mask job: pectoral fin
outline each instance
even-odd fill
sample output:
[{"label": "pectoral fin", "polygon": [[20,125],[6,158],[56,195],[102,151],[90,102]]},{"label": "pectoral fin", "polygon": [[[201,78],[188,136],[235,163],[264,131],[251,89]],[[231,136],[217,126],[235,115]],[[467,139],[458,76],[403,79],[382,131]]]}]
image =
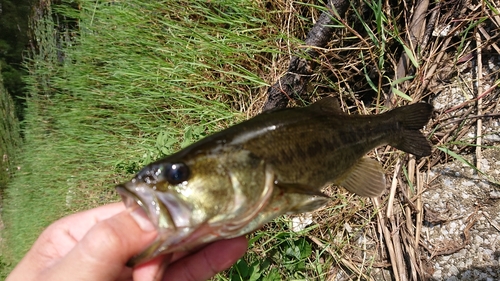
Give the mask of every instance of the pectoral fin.
[{"label": "pectoral fin", "polygon": [[377,161],[369,158],[363,158],[341,177],[339,184],[351,192],[364,197],[377,197],[386,189],[386,182],[382,167]]},{"label": "pectoral fin", "polygon": [[286,199],[287,209],[286,214],[291,214],[307,212],[313,211],[321,207],[327,203],[330,199],[329,197],[315,188],[303,184],[293,183],[283,183],[276,181],[274,185],[282,190],[286,194],[282,196]]},{"label": "pectoral fin", "polygon": [[310,196],[294,194],[291,196],[301,196],[299,200],[292,200],[297,204],[293,204],[286,213],[289,214],[294,214],[314,211],[328,203],[330,199],[329,197],[319,196]]},{"label": "pectoral fin", "polygon": [[315,188],[302,184],[296,183],[285,183],[277,181],[276,180],[274,184],[285,192],[288,193],[295,193],[308,195],[312,195],[325,197],[329,198],[329,197],[320,191]]}]

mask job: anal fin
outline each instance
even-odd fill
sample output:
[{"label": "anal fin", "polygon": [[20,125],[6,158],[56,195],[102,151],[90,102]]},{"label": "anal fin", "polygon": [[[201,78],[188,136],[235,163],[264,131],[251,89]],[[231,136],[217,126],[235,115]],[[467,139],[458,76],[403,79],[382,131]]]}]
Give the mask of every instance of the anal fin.
[{"label": "anal fin", "polygon": [[364,197],[377,197],[386,189],[386,182],[382,167],[376,160],[364,157],[359,160],[341,179],[343,179],[338,183],[349,191]]}]

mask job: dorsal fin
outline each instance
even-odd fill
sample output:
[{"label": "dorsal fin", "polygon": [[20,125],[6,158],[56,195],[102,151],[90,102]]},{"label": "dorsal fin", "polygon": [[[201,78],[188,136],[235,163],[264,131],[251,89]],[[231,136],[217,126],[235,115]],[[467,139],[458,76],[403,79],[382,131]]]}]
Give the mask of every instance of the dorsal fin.
[{"label": "dorsal fin", "polygon": [[338,101],[336,98],[330,97],[325,97],[320,100],[309,106],[311,110],[324,112],[326,113],[339,114],[343,114]]}]

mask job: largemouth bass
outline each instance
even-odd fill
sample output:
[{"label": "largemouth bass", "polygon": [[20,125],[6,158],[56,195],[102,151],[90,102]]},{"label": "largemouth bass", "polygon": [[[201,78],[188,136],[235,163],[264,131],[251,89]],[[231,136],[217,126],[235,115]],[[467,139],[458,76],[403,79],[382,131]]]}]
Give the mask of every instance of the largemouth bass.
[{"label": "largemouth bass", "polygon": [[343,113],[335,98],[325,98],[309,106],[300,108],[290,108],[267,112],[205,138],[169,156],[146,166],[130,181],[116,187],[127,207],[140,209],[158,230],[158,237],[147,249],[130,261],[130,265],[139,264],[161,254],[190,249],[212,241],[244,235],[253,231],[280,215],[313,211],[327,203],[329,198],[320,191],[328,184],[339,185],[356,194],[367,197],[378,197],[386,187],[384,174],[378,161],[363,157],[369,150],[386,144],[419,157],[431,155],[431,146],[419,130],[428,122],[433,110],[431,104],[419,103],[401,107],[379,115],[350,115]]}]

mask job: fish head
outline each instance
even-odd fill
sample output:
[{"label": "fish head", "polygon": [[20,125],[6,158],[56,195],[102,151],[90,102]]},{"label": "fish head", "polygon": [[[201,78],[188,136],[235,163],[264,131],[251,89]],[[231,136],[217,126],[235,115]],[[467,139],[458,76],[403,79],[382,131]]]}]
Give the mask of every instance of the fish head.
[{"label": "fish head", "polygon": [[129,264],[136,264],[144,262],[158,255],[177,251],[190,250],[210,241],[236,236],[267,202],[271,196],[272,190],[272,177],[266,167],[265,162],[244,151],[224,151],[216,153],[196,153],[180,157],[176,154],[147,165],[131,180],[116,187],[127,208],[134,209],[140,212],[150,220],[158,232],[158,236],[154,243],[132,260]]}]

